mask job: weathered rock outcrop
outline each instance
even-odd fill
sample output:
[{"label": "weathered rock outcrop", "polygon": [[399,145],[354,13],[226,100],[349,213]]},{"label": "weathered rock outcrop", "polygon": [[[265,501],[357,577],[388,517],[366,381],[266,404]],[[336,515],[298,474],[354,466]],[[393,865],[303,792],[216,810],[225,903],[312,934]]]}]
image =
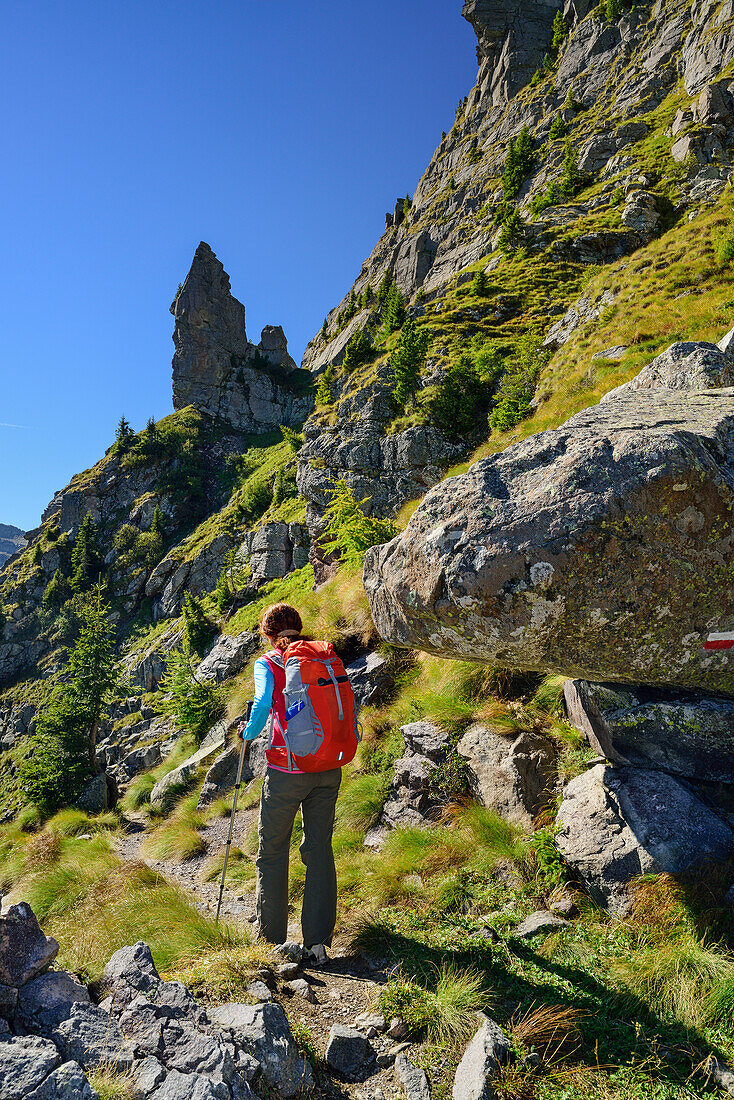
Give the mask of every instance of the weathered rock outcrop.
[{"label": "weathered rock outcrop", "polygon": [[553,23],[555,14],[563,8],[563,0],[543,0],[530,4],[517,0],[465,0],[462,13],[474,28],[478,39],[477,55],[480,66],[478,86],[494,106],[502,106],[523,87],[528,83],[548,52],[553,38]]},{"label": "weathered rock outcrop", "polygon": [[0,524],[0,567],[10,557],[23,548],[26,544],[24,532],[20,529],[11,525]]},{"label": "weathered rock outcrop", "polygon": [[524,731],[514,738],[509,739],[482,725],[474,725],[468,729],[457,745],[457,752],[466,759],[469,784],[475,798],[483,805],[493,809],[502,816],[527,828],[532,828],[535,816],[543,809],[552,795],[555,778],[555,755],[551,741],[546,736]]},{"label": "weathered rock outcrop", "polygon": [[703,342],[680,342],[672,345],[653,360],[632,380],[606,394],[601,400],[605,402],[621,394],[642,390],[667,389],[682,390],[702,390],[734,386],[734,357],[716,345]]},{"label": "weathered rock outcrop", "polygon": [[662,691],[642,686],[629,688],[614,684],[601,684],[580,680],[566,680],[564,693],[569,719],[586,737],[593,748],[611,763],[659,769],[687,779],[716,783],[734,783],[734,702],[725,698],[691,693]]},{"label": "weathered rock outcrop", "polygon": [[666,872],[676,874],[699,868],[709,860],[727,859],[734,853],[734,831],[686,786],[665,772],[623,766],[615,767],[599,764],[572,781],[565,790],[558,818],[561,829],[556,841],[559,849],[573,870],[577,872],[596,901],[619,915],[629,908],[627,885],[640,874]]},{"label": "weathered rock outcrop", "polygon": [[640,389],[575,415],[560,429],[539,434],[473,466],[467,474],[448,480],[428,494],[401,537],[366,552],[364,577],[375,623],[383,637],[398,645],[416,646],[444,656],[462,656],[527,670],[558,671],[600,681],[643,682],[734,694],[734,673],[728,655],[704,650],[708,632],[734,629],[734,611],[721,596],[731,588],[734,415],[734,390],[677,391]]},{"label": "weathered rock outcrop", "polygon": [[441,764],[445,762],[450,749],[450,737],[445,731],[427,721],[418,721],[404,725],[400,730],[405,742],[405,753],[394,763],[394,777],[377,824],[366,834],[365,843],[368,847],[380,847],[390,830],[402,826],[421,828],[435,822],[442,806],[441,798],[433,786],[433,778]]},{"label": "weathered rock outcrop", "polygon": [[281,327],[266,326],[257,349],[247,341],[244,306],[231,294],[229,277],[210,247],[203,242],[197,248],[191,268],[170,309],[174,316],[173,400],[175,410],[191,405],[244,431],[261,433],[273,430],[280,424],[297,425],[303,422],[313,406],[308,380],[294,373],[295,364],[287,352],[287,344]]}]

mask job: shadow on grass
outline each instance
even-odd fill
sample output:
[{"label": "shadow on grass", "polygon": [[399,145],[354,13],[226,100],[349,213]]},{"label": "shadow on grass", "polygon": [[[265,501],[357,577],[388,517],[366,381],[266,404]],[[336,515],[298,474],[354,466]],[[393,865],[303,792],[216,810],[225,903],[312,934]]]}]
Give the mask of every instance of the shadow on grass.
[{"label": "shadow on grass", "polygon": [[[401,972],[430,989],[434,987],[443,966],[477,970],[484,976],[488,992],[492,993],[498,1021],[506,1027],[510,1018],[544,1005],[560,1005],[574,1008],[582,1014],[577,1022],[584,1044],[574,1057],[576,1064],[613,1069],[629,1063],[632,1054],[646,1059],[652,1052],[664,1052],[662,1059],[656,1059],[655,1078],[679,1086],[712,1049],[699,1031],[664,1019],[633,993],[614,990],[581,967],[550,961],[525,943],[515,940],[493,944],[477,936],[477,944],[440,947],[423,943],[403,932],[392,930],[383,917],[373,924],[368,924],[355,935],[354,949],[385,957],[390,964],[399,963]],[[520,971],[533,968],[552,980],[547,985]]]}]

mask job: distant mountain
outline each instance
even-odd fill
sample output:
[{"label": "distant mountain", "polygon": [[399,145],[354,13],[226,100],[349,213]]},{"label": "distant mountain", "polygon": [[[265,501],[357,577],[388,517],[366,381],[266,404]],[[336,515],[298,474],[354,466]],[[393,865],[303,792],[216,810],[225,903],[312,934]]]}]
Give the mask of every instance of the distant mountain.
[{"label": "distant mountain", "polygon": [[12,525],[0,524],[0,566],[10,557],[27,544],[22,530]]}]

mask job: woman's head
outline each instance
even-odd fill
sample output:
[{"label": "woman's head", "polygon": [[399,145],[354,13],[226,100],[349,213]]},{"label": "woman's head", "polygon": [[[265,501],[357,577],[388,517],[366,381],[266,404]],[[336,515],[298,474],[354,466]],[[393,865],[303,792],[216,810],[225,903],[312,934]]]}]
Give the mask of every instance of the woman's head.
[{"label": "woman's head", "polygon": [[275,647],[283,651],[294,641],[299,638],[302,630],[302,621],[297,609],[285,603],[278,603],[265,610],[260,621],[260,630]]}]

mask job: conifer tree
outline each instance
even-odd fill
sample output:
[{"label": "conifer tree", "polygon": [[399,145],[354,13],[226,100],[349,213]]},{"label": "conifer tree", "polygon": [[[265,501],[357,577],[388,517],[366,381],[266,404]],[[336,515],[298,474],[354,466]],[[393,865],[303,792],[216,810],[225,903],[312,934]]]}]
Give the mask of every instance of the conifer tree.
[{"label": "conifer tree", "polygon": [[472,285],[472,291],[475,296],[480,297],[486,297],[488,290],[488,281],[484,269],[479,268],[474,277]]},{"label": "conifer tree", "polygon": [[193,654],[202,654],[214,632],[214,627],[205,614],[200,600],[191,593],[186,591],[182,607],[183,623],[183,638],[185,647]]},{"label": "conifer tree", "polygon": [[430,333],[424,329],[418,329],[413,320],[407,320],[403,327],[399,344],[390,357],[390,364],[393,383],[393,395],[397,405],[402,409],[416,392],[420,375],[430,344]]},{"label": "conifer tree", "polygon": [[370,355],[372,350],[372,345],[368,333],[363,329],[359,329],[352,336],[348,342],[345,349],[343,364],[346,371],[350,372],[362,365],[366,362]]},{"label": "conifer tree", "polygon": [[163,536],[163,518],[160,506],[156,505],[152,519],[150,531],[154,534]]},{"label": "conifer tree", "polygon": [[159,712],[173,719],[178,727],[192,734],[199,743],[224,712],[224,703],[221,689],[211,681],[199,679],[195,673],[193,655],[184,642],[183,648],[171,650],[166,659],[166,672],[160,682],[164,695],[157,704]]},{"label": "conifer tree", "polygon": [[100,569],[100,558],[98,546],[98,527],[88,511],[78,531],[72,550],[71,559],[71,577],[70,581],[72,590],[78,592],[86,590],[97,579]]},{"label": "conifer tree", "polygon": [[112,449],[114,453],[123,453],[128,450],[135,434],[130,424],[123,415],[117,425],[115,440]]},{"label": "conifer tree", "polygon": [[534,157],[533,140],[527,127],[525,125],[515,139],[510,139],[502,177],[504,195],[506,199],[515,199],[519,193],[521,186],[533,167]]},{"label": "conifer tree", "polygon": [[377,294],[377,303],[380,307],[384,305],[394,281],[392,274],[388,269],[385,273],[381,281]]},{"label": "conifer tree", "polygon": [[329,364],[320,376],[319,379],[316,392],[316,402],[320,405],[330,405],[333,400],[332,386],[335,376],[333,365]]},{"label": "conifer tree", "polygon": [[557,53],[559,49],[565,40],[569,32],[569,26],[560,10],[556,12],[553,25],[553,32],[552,47],[553,51]]},{"label": "conifer tree", "polygon": [[398,330],[402,327],[406,317],[406,303],[404,298],[398,289],[396,284],[392,283],[388,291],[384,308],[383,329],[385,334],[388,335]]},{"label": "conifer tree", "polygon": [[58,567],[46,587],[42,599],[42,608],[45,610],[57,609],[62,606],[71,595],[71,590],[68,580]]},{"label": "conifer tree", "polygon": [[56,688],[47,706],[39,712],[32,741],[33,753],[21,765],[19,776],[21,788],[29,801],[48,814],[75,800],[88,779],[100,769],[96,759],[96,744],[99,725],[119,679],[119,667],[114,654],[115,634],[109,620],[109,607],[104,600],[102,588],[99,583],[82,605],[80,630],[76,642],[68,650],[68,681]]}]

